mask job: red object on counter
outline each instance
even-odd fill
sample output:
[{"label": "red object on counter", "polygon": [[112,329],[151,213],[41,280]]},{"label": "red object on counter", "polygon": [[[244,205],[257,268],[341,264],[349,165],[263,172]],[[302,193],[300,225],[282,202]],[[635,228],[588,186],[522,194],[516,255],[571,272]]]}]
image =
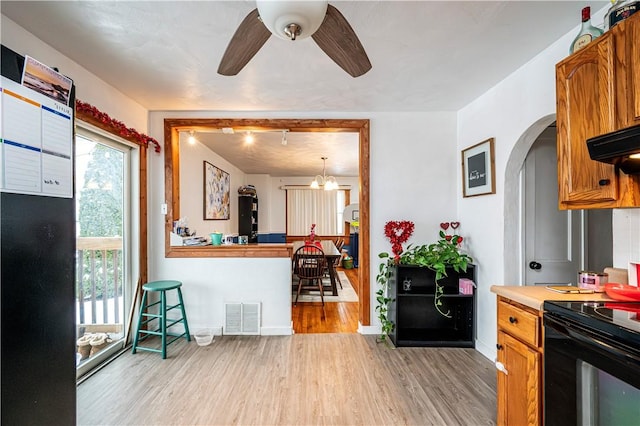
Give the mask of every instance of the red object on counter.
[{"label": "red object on counter", "polygon": [[605,291],[608,296],[615,300],[628,301],[640,301],[640,288],[635,286],[613,283],[606,283],[605,286]]},{"label": "red object on counter", "polygon": [[606,308],[624,311],[635,313],[640,313],[640,308],[637,303],[629,303],[609,302],[605,302],[604,307]]}]

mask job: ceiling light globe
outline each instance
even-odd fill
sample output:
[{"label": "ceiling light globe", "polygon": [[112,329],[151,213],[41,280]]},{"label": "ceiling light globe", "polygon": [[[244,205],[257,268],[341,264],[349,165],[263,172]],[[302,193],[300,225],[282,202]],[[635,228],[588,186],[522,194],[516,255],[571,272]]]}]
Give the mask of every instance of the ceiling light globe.
[{"label": "ceiling light globe", "polygon": [[256,0],[257,6],[260,17],[265,26],[276,36],[289,41],[290,37],[283,30],[290,24],[295,23],[301,27],[301,32],[295,40],[307,38],[317,31],[324,20],[326,13],[328,1],[288,1]]},{"label": "ceiling light globe", "polygon": [[333,176],[329,176],[326,181],[324,187],[325,190],[334,190],[338,188],[338,185],[336,180]]}]

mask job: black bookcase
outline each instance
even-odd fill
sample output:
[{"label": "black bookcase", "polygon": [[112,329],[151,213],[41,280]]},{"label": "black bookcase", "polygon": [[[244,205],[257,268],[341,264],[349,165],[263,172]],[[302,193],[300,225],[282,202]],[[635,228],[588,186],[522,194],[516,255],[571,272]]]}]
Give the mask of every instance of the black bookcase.
[{"label": "black bookcase", "polygon": [[257,243],[258,239],[257,235],[258,233],[258,198],[251,196],[239,196],[238,209],[238,231],[239,235],[247,235],[249,243]]},{"label": "black bookcase", "polygon": [[470,295],[459,293],[459,278],[467,278],[475,281],[475,265],[469,265],[465,273],[457,273],[452,269],[447,271],[448,275],[439,281],[444,287],[444,293],[441,298],[443,312],[449,311],[451,318],[446,317],[436,310],[434,303],[436,287],[435,282],[435,272],[428,268],[408,265],[399,265],[394,268],[389,281],[389,295],[392,299],[389,305],[388,317],[394,323],[394,330],[389,336],[396,346],[435,346],[458,347],[474,347],[475,331],[475,287]]}]

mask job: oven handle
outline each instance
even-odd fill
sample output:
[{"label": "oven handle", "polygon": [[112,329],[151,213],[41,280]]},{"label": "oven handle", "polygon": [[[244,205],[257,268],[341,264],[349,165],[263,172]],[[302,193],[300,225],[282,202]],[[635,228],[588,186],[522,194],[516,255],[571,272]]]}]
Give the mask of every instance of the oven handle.
[{"label": "oven handle", "polygon": [[573,338],[592,346],[596,346],[602,350],[607,352],[619,358],[632,360],[637,363],[640,363],[640,356],[638,356],[633,348],[629,348],[610,338],[602,333],[598,333],[593,330],[575,322],[566,320],[545,312],[544,319],[544,326],[552,328],[556,332],[569,338]]}]

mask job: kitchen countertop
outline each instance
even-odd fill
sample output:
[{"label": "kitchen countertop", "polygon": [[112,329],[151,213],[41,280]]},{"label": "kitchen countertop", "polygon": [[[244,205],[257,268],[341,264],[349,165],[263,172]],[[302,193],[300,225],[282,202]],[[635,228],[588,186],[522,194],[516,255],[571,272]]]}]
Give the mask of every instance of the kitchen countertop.
[{"label": "kitchen countertop", "polygon": [[555,292],[547,289],[543,286],[510,286],[494,285],[489,289],[494,293],[537,310],[542,310],[543,303],[548,300],[563,301],[609,301],[613,300],[604,293],[571,294]]}]

